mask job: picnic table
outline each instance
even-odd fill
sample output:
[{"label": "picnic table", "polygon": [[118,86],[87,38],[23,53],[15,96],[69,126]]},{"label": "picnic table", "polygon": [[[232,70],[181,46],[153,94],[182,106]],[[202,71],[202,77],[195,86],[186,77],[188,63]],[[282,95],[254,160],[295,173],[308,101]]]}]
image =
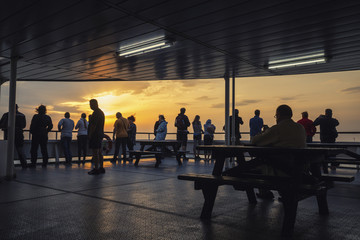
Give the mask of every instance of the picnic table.
[{"label": "picnic table", "polygon": [[[304,199],[312,196],[316,196],[320,215],[329,213],[327,202],[327,190],[333,187],[333,181],[337,181],[350,182],[354,180],[354,176],[346,176],[322,174],[319,167],[329,153],[335,155],[342,153],[346,153],[345,149],[339,148],[279,148],[267,147],[245,146],[213,145],[207,146],[198,146],[198,150],[208,150],[212,152],[215,162],[212,174],[187,174],[179,175],[177,179],[184,180],[194,181],[196,190],[202,190],[204,198],[204,203],[200,218],[210,219],[219,186],[224,185],[232,185],[235,190],[239,190],[246,191],[249,202],[253,204],[257,202],[256,197],[254,192],[254,188],[264,188],[281,192],[283,207],[284,205],[284,217],[283,221],[282,234],[286,236],[292,234],[294,228],[297,210],[298,202]],[[303,178],[302,171],[299,170],[291,176],[279,176],[258,174],[250,172],[235,177],[231,176],[222,176],[225,159],[231,157],[237,157],[245,153],[249,153],[252,157],[286,157],[294,160],[294,169],[303,169],[304,166],[310,164],[317,169],[316,174],[318,181],[311,183],[304,183]]]},{"label": "picnic table", "polygon": [[[156,152],[161,152],[163,156],[168,155],[175,155],[178,165],[182,165],[181,158],[186,159],[186,151],[182,151],[178,149],[179,145],[177,140],[139,140],[137,141],[140,145],[140,151],[138,151],[139,156],[140,155],[142,154],[146,155],[149,151]],[[157,163],[156,168],[161,163],[157,161]],[[146,146],[149,146],[149,149],[145,149]]]},{"label": "picnic table", "polygon": [[323,171],[328,174],[328,163],[337,164],[345,164],[356,165],[356,169],[359,170],[360,168],[360,156],[359,158],[360,152],[360,143],[358,142],[342,142],[328,143],[312,142],[314,143],[309,143],[306,145],[310,147],[331,148],[344,148],[346,153],[345,155],[333,155],[329,154],[324,162],[323,167]]}]

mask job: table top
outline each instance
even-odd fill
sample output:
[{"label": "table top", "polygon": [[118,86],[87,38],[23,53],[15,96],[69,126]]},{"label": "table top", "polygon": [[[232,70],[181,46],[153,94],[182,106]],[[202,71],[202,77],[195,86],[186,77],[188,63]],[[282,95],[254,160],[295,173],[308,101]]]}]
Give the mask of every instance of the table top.
[{"label": "table top", "polygon": [[162,144],[160,143],[168,144],[166,143],[170,144],[177,143],[179,142],[176,140],[137,140],[138,143],[143,144],[152,144],[159,143]]},{"label": "table top", "polygon": [[329,148],[338,147],[360,147],[360,143],[358,142],[343,142],[327,143],[323,143],[315,142],[317,143],[312,142],[314,143],[307,143],[308,146],[313,147],[331,147]]}]

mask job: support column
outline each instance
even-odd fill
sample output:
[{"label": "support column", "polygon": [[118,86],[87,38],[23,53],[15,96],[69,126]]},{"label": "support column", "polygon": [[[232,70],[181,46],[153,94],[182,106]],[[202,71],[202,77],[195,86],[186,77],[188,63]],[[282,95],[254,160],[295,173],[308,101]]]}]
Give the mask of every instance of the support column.
[{"label": "support column", "polygon": [[235,104],[235,71],[233,72],[232,87],[232,117],[231,128],[232,130],[231,135],[231,139],[232,145],[235,145],[236,136],[235,135]]},{"label": "support column", "polygon": [[225,83],[225,145],[229,145],[230,143],[230,133],[229,128],[230,124],[229,119],[229,107],[230,103],[229,101],[230,89],[230,85],[228,73],[224,75]]},{"label": "support column", "polygon": [[16,83],[17,65],[18,57],[12,57],[11,60],[11,72],[9,88],[9,105],[8,126],[8,130],[7,153],[7,157],[6,178],[11,180],[14,176],[14,152],[15,146],[14,148],[15,140],[15,123],[16,111],[15,107],[16,101]]}]

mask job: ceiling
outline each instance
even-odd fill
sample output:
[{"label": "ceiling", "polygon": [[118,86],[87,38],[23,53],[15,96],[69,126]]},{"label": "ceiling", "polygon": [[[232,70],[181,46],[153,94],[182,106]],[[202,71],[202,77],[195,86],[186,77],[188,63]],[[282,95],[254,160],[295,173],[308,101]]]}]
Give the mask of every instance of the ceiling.
[{"label": "ceiling", "polygon": [[[198,79],[221,78],[226,73],[235,73],[237,77],[266,76],[313,73],[355,70],[360,69],[360,1],[329,1],[323,0],[301,1],[287,0],[278,1],[232,0],[107,0],[64,0],[60,1],[38,0],[16,0],[3,2],[0,12],[0,79],[5,82],[10,76],[10,57],[19,57],[17,72],[18,79],[25,81],[89,81],[93,80],[116,81],[162,80],[169,79]],[[126,58],[117,56],[116,52],[121,44],[137,42],[161,35],[165,35],[177,40],[172,47],[145,54]],[[324,51],[328,59],[328,63],[270,70],[266,66],[271,59],[302,54],[319,50]]]}]

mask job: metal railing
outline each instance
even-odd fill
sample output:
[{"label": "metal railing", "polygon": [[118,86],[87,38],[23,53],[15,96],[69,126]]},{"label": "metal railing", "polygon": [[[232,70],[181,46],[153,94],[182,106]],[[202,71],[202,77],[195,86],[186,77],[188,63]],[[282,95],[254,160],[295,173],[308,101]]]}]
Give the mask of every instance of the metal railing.
[{"label": "metal railing", "polygon": [[[354,142],[360,142],[360,131],[340,131],[342,132],[338,132],[339,136],[337,141],[343,141],[343,140],[340,139],[348,139],[344,141]],[[145,139],[150,140],[154,139],[155,136],[154,136],[153,132],[137,132],[136,135],[137,135],[137,139]],[[60,140],[60,138],[61,132],[59,131],[54,130],[49,132],[49,140]],[[214,134],[216,139],[220,140],[224,140],[225,138],[225,133],[223,132],[215,132]],[[176,139],[176,133],[174,132],[171,132],[167,133],[167,139]],[[250,132],[241,132],[242,135],[244,140],[249,140],[250,138]],[[26,134],[25,139],[31,140],[31,135],[29,130],[24,130],[25,136]],[[315,140],[319,139],[320,135],[318,131],[314,136]],[[112,138],[113,132],[107,131],[104,133],[108,135]],[[77,131],[73,131],[73,138],[76,139]],[[190,132],[188,135],[191,136],[193,133]],[[349,137],[349,135],[352,135],[356,137]]]}]

